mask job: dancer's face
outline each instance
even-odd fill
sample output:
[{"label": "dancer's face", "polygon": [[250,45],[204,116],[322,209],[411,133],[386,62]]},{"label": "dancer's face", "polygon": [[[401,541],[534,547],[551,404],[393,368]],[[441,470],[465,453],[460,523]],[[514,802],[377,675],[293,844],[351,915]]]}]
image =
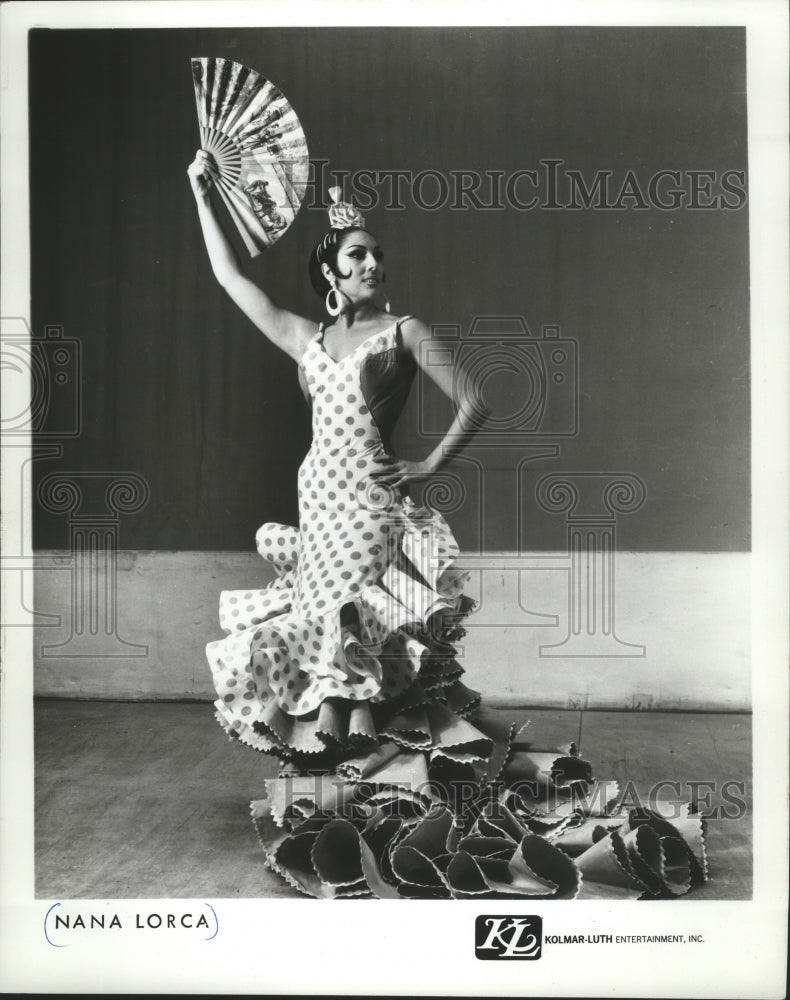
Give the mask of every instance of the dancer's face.
[{"label": "dancer's face", "polygon": [[383,277],[383,252],[372,235],[365,231],[356,231],[347,235],[341,245],[337,256],[336,273],[345,277],[338,278],[338,287],[351,301],[358,304],[373,299],[382,283]]}]

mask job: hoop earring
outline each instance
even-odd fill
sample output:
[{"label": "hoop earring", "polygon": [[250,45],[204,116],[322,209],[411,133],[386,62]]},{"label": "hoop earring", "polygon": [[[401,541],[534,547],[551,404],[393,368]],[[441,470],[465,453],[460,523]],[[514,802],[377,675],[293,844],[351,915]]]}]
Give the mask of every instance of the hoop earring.
[{"label": "hoop earring", "polygon": [[383,298],[383,307],[385,312],[389,314],[391,312],[391,308],[390,303],[385,293],[381,292],[379,297]]},{"label": "hoop earring", "polygon": [[[335,286],[331,286],[326,294],[325,303],[325,307],[328,314],[332,316],[336,316],[340,314],[342,306],[339,291]],[[335,297],[334,304],[330,304],[330,297],[334,294]]]}]

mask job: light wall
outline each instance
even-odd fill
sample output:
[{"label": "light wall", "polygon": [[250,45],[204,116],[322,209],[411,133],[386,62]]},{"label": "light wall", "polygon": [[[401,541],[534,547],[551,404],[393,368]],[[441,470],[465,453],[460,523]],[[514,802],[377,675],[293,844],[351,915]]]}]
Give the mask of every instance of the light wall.
[{"label": "light wall", "polygon": [[[468,684],[482,691],[490,702],[546,707],[645,710],[749,710],[751,705],[749,594],[750,555],[741,553],[615,553],[613,613],[619,656],[594,648],[600,640],[601,619],[574,656],[552,656],[546,647],[562,642],[568,634],[571,564],[565,552],[522,555],[491,553],[459,560],[471,573],[468,592],[480,601],[462,641],[461,660]],[[221,636],[216,613],[221,589],[261,588],[270,577],[269,569],[255,553],[122,551],[117,554],[115,634],[86,636],[77,657],[74,644],[57,648],[72,636],[72,559],[65,550],[36,553],[35,604],[37,612],[58,617],[60,622],[35,629],[35,693],[40,696],[112,699],[210,699],[214,696],[203,646]],[[82,599],[81,607],[106,612],[103,593]]]}]

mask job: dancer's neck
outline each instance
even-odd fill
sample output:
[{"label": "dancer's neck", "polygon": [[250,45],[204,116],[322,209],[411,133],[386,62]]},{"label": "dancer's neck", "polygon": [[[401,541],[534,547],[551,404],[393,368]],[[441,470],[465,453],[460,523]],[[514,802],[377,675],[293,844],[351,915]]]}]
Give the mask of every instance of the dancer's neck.
[{"label": "dancer's neck", "polygon": [[373,323],[383,312],[372,304],[364,303],[357,308],[351,307],[342,311],[337,319],[337,323],[345,329],[349,330],[355,327],[367,325]]}]

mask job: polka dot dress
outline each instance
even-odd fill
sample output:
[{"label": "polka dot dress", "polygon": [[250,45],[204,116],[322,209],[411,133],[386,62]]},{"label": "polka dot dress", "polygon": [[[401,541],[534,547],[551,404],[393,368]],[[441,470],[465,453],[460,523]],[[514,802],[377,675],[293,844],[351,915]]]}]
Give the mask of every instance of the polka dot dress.
[{"label": "polka dot dress", "polygon": [[257,550],[276,570],[277,578],[263,590],[222,592],[219,618],[225,637],[206,646],[216,688],[218,719],[232,734],[263,751],[277,751],[297,745],[287,734],[301,721],[318,733],[321,706],[335,699],[377,705],[406,693],[427,661],[425,630],[434,616],[458,610],[464,575],[452,567],[458,549],[446,523],[438,513],[419,508],[369,477],[386,451],[362,391],[361,369],[365,358],[393,349],[396,333],[395,325],[361,343],[351,354],[335,362],[323,348],[322,330],[312,339],[301,364],[312,402],[312,445],[299,470],[300,528],[267,522],[256,533]]}]

